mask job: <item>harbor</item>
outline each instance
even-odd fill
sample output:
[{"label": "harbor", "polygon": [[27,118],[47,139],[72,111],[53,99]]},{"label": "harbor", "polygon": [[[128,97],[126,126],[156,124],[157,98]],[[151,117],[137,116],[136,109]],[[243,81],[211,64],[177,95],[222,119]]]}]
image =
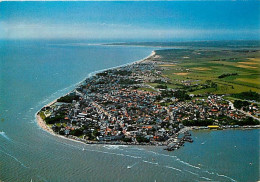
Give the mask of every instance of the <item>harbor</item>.
[{"label": "harbor", "polygon": [[191,133],[189,131],[185,131],[185,132],[182,133],[184,134],[180,134],[178,133],[169,139],[168,139],[167,143],[167,147],[163,149],[169,151],[173,151],[178,149],[183,146],[184,146],[185,142],[193,143],[193,139],[191,137]]}]

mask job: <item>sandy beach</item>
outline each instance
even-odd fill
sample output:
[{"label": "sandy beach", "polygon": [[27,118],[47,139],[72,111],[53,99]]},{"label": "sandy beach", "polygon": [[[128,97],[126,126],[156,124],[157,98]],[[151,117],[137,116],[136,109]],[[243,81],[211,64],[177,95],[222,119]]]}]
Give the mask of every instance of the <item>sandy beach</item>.
[{"label": "sandy beach", "polygon": [[[39,114],[40,111],[38,111],[36,115],[36,119],[37,123],[40,128],[54,136],[68,140],[76,142],[79,142],[87,145],[88,144],[82,141],[78,141],[77,139],[70,138],[60,135],[56,134],[46,123],[41,117]],[[52,105],[57,102],[57,99],[44,106],[45,107],[51,106]]]},{"label": "sandy beach", "polygon": [[39,114],[36,115],[37,123],[43,130],[44,130],[52,134],[55,134],[52,129],[48,127],[44,120],[41,118]]},{"label": "sandy beach", "polygon": [[[51,128],[49,128],[49,127],[41,117],[39,113],[41,111],[38,111],[36,115],[37,124],[44,130],[50,133],[55,135],[55,134]],[[55,100],[44,106],[44,107],[48,107],[52,105],[56,102],[57,102],[57,99],[55,99]]]}]

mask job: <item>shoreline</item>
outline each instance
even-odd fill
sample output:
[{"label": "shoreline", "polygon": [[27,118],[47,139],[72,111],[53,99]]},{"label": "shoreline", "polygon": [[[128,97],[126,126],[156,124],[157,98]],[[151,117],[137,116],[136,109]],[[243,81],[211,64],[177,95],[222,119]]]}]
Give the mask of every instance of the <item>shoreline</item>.
[{"label": "shoreline", "polygon": [[[35,114],[37,125],[43,130],[55,136],[73,141],[79,142],[85,144],[89,144],[120,145],[132,145],[159,146],[166,146],[168,145],[164,142],[148,143],[141,142],[143,143],[116,141],[103,141],[103,142],[91,140],[82,139],[78,137],[70,135],[66,136],[60,135],[54,132],[46,123],[41,117],[39,113],[42,109],[42,108],[50,106],[56,103],[58,99],[55,99],[55,100],[44,106]],[[150,60],[149,59],[156,55],[156,50],[153,50],[148,56],[142,59],[129,63],[109,68],[96,71],[89,73],[87,77],[86,77],[81,81],[77,83],[73,86],[74,88],[66,94],[63,95],[59,97],[59,98],[72,92],[76,89],[76,87],[81,85],[87,78],[90,78],[94,76],[99,73],[104,72],[108,70],[111,70],[119,68],[126,66],[137,64],[144,62],[149,62]],[[253,126],[235,126],[237,127],[229,126],[222,126],[217,130],[221,130],[240,129],[242,130],[247,129],[259,129],[260,127],[259,125]],[[215,131],[217,129],[210,129],[206,127],[206,126],[202,128],[194,126],[190,126],[188,127],[184,127],[183,129],[189,130],[193,131],[206,130],[210,131],[211,130]],[[177,136],[182,132],[178,132]]]},{"label": "shoreline", "polygon": [[[41,129],[45,131],[54,136],[69,140],[71,141],[78,142],[85,144],[102,144],[119,145],[117,144],[105,143],[98,142],[92,141],[88,141],[90,142],[86,141],[88,140],[80,141],[80,138],[76,137],[75,138],[71,138],[56,134],[46,123],[41,117],[39,114],[42,108],[50,106],[56,103],[58,99],[58,98],[43,106],[40,110],[36,112],[35,117],[37,124]],[[90,75],[86,77],[81,81],[79,82],[74,85],[74,89],[72,91],[76,88],[75,87],[79,85],[86,80],[86,79],[96,75],[98,73],[113,69],[114,69],[129,65],[136,64],[140,63],[145,61],[156,54],[156,50],[153,50],[148,56],[142,59],[129,63],[109,68],[96,71],[88,74]],[[119,144],[120,145],[135,145],[133,144],[129,144],[125,143],[127,144]],[[71,91],[67,93],[63,95],[65,95],[69,94]],[[142,145],[140,144],[135,144],[138,145]]]},{"label": "shoreline", "polygon": [[[37,125],[44,131],[45,131],[54,136],[57,137],[74,142],[76,142],[87,145],[91,144],[104,145],[123,145],[142,146],[159,146],[163,147],[168,146],[164,144],[160,144],[142,143],[126,143],[128,142],[121,143],[116,141],[108,142],[103,142],[88,140],[81,139],[77,137],[73,136],[68,137],[57,134],[50,128],[40,116],[39,111],[36,113],[36,117]],[[214,131],[233,130],[249,130],[260,129],[260,125],[256,126],[241,126],[234,128],[228,128],[216,129],[212,129],[200,128],[196,126],[193,126],[185,127],[184,130],[197,132],[202,131]],[[44,106],[44,107],[53,105],[57,100],[57,99],[55,100]],[[184,132],[180,132],[177,134],[181,134]]]}]

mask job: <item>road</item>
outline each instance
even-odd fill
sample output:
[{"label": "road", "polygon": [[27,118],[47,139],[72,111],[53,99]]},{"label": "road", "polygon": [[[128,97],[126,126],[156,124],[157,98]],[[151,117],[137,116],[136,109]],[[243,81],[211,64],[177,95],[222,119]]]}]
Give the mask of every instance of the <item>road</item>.
[{"label": "road", "polygon": [[[254,116],[253,116],[249,113],[239,109],[237,109],[238,111],[246,115],[247,116],[251,117],[256,120],[258,120],[260,123],[260,119]],[[234,110],[235,109],[233,103],[232,102],[227,100],[229,102],[229,106],[230,105],[232,110]]]}]

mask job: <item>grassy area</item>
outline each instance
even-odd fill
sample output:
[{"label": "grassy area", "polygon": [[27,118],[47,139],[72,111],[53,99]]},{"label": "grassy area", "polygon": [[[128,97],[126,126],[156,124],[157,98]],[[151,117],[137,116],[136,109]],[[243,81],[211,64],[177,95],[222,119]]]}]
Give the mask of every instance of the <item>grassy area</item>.
[{"label": "grassy area", "polygon": [[52,124],[48,124],[46,125],[50,128],[52,128],[53,125]]},{"label": "grassy area", "polygon": [[[163,69],[162,73],[164,76],[169,78],[171,83],[166,85],[170,88],[178,88],[181,84],[183,88],[193,87],[189,93],[198,94],[208,93],[221,94],[226,94],[237,93],[251,90],[260,93],[260,50],[244,50],[227,49],[223,50],[219,49],[214,50],[202,49],[169,49],[167,50],[159,50],[155,52],[161,57],[159,61],[166,61],[165,66],[160,64],[159,68]],[[206,80],[210,80],[218,85],[213,88],[205,88]],[[228,76],[222,78],[218,77],[224,74]],[[167,66],[172,63],[176,63],[175,66]]]},{"label": "grassy area", "polygon": [[58,127],[61,127],[63,124],[64,127],[68,126],[64,123],[56,123],[57,128]]},{"label": "grassy area", "polygon": [[44,120],[46,117],[43,111],[42,111],[39,113],[41,118]]}]

